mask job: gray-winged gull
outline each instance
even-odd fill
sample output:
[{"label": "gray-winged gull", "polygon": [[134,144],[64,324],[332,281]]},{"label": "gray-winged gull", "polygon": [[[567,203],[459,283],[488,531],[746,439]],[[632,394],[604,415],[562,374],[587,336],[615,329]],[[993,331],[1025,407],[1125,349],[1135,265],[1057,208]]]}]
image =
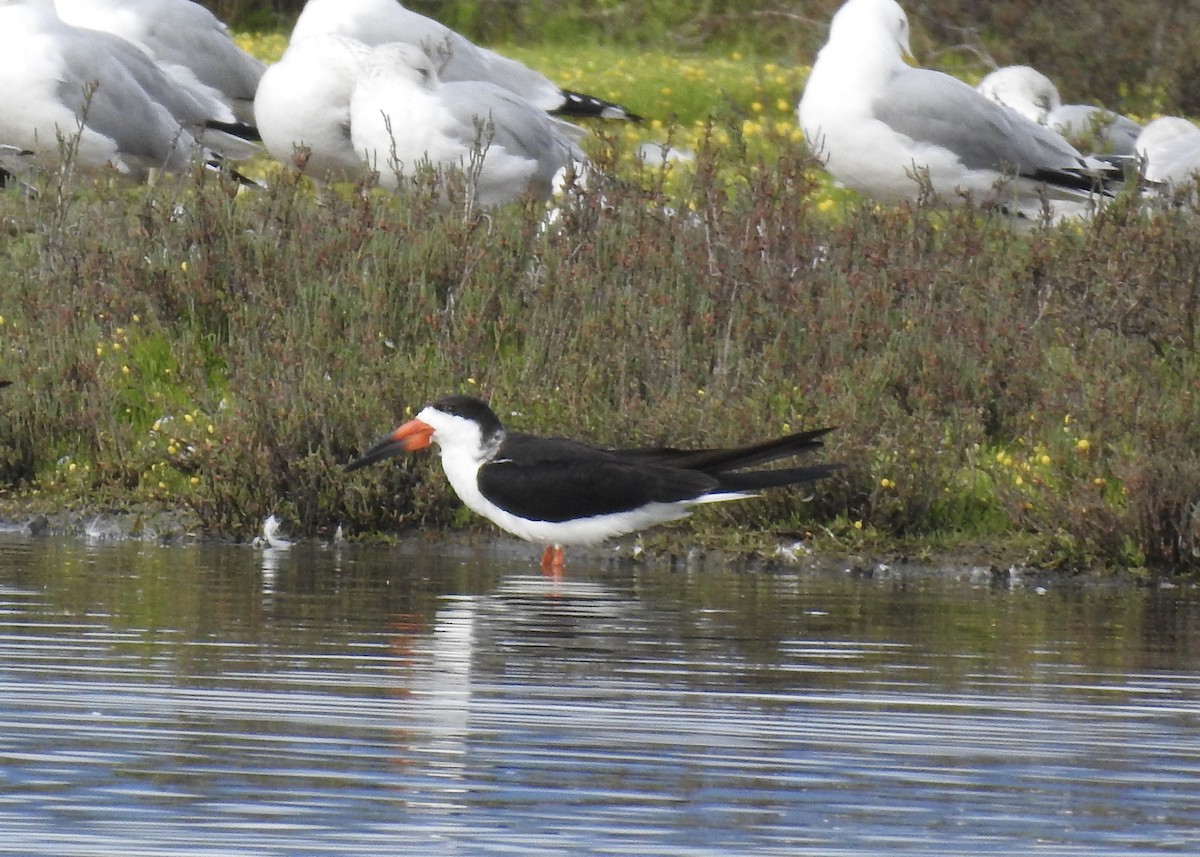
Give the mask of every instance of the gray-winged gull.
[{"label": "gray-winged gull", "polygon": [[265,67],[263,63],[236,45],[224,23],[198,3],[191,0],[54,0],[60,18],[69,24],[112,33],[140,47],[166,71],[185,85],[199,84],[215,92],[240,121],[250,121],[254,94]]},{"label": "gray-winged gull", "polygon": [[393,42],[404,42],[418,46],[435,61],[438,74],[443,81],[486,81],[510,91],[546,111],[571,116],[592,116],[611,119],[635,119],[639,117],[620,106],[596,97],[561,89],[542,74],[521,63],[479,46],[439,22],[407,9],[396,0],[308,0],[291,34],[291,43],[323,32],[349,36],[372,46]]},{"label": "gray-winged gull", "polygon": [[1111,166],[1080,154],[1058,134],[988,100],[970,86],[944,73],[908,66],[902,57],[910,53],[908,19],[895,0],[848,0],[833,17],[829,38],[814,64],[797,111],[800,124],[814,153],[824,159],[826,168],[839,182],[868,196],[885,201],[914,200],[921,191],[916,175],[926,175],[933,190],[946,199],[967,192],[978,202],[994,200],[1013,213],[1040,217],[1044,198],[1050,199],[1054,217],[1088,211],[1100,177],[1116,175]]},{"label": "gray-winged gull", "polygon": [[64,144],[73,150],[75,165],[85,168],[110,167],[140,179],[156,168],[182,172],[193,163],[198,139],[210,114],[204,102],[181,88],[137,48],[110,34],[71,26],[60,21],[50,0],[0,0],[0,143],[33,152],[39,162],[58,162]]},{"label": "gray-winged gull", "polygon": [[306,149],[305,173],[317,180],[352,180],[366,173],[366,163],[352,142],[350,127],[350,100],[362,62],[371,49],[357,39],[331,34],[320,34],[290,43],[279,61],[268,67],[260,82],[255,102],[255,118],[264,145],[273,156],[284,163],[294,163],[298,148]]},{"label": "gray-winged gull", "polygon": [[512,201],[528,191],[548,198],[561,176],[584,160],[577,141],[587,132],[553,117],[505,89],[483,81],[440,81],[433,63],[420,48],[403,42],[374,47],[363,63],[351,100],[351,133],[354,146],[379,173],[381,184],[397,186],[399,174],[410,175],[424,163],[440,168],[463,169],[475,201],[484,207]]},{"label": "gray-winged gull", "polygon": [[978,90],[988,98],[1060,133],[1073,142],[1086,141],[1092,144],[1094,152],[1125,156],[1134,154],[1134,143],[1142,127],[1130,118],[1098,106],[1079,104],[1063,104],[1058,89],[1048,77],[1029,66],[1017,65],[1003,67],[988,74],[979,84]]}]

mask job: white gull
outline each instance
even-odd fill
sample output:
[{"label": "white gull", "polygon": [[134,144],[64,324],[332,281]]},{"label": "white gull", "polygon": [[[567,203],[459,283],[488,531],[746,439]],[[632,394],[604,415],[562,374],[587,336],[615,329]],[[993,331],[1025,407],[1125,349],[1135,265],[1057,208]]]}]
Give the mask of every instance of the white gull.
[{"label": "white gull", "polygon": [[1090,142],[1095,152],[1124,156],[1134,154],[1134,144],[1142,127],[1130,118],[1098,106],[1082,104],[1063,104],[1058,89],[1048,77],[1030,66],[1015,65],[1003,67],[988,74],[979,84],[978,90],[992,101],[1016,111],[1027,118],[1056,130],[1069,140]]},{"label": "white gull", "polygon": [[994,201],[1012,214],[1039,217],[1045,200],[1050,200],[1055,218],[1090,210],[1100,178],[1117,176],[1111,165],[1083,156],[1058,134],[988,100],[970,86],[944,73],[908,66],[902,57],[910,53],[907,15],[894,0],[848,0],[833,17],[828,41],[814,64],[798,108],[798,119],[812,149],[835,179],[855,190],[881,201],[916,200],[922,192],[918,176],[926,177],[933,192],[944,198],[968,193],[976,202]]},{"label": "white gull", "polygon": [[393,42],[404,42],[419,47],[435,61],[438,74],[443,81],[485,81],[506,89],[546,111],[575,116],[592,116],[611,119],[634,119],[639,118],[620,106],[594,96],[563,90],[542,74],[517,61],[477,45],[439,22],[406,8],[396,0],[308,0],[291,34],[291,44],[318,34],[337,34],[351,37],[372,46]]},{"label": "white gull", "polygon": [[1150,122],[1144,127],[1135,144],[1137,155],[1144,160],[1144,175],[1147,180],[1174,185],[1192,181],[1196,173],[1200,171],[1200,127],[1183,117],[1165,116]]},{"label": "white gull", "polygon": [[183,85],[204,87],[221,99],[240,121],[250,121],[254,94],[266,65],[236,45],[225,24],[208,10],[193,0],[54,0],[60,18],[71,25],[112,33],[139,47]]},{"label": "white gull", "polygon": [[255,102],[255,120],[265,147],[277,159],[303,168],[306,174],[317,180],[352,180],[367,173],[365,161],[352,142],[350,127],[350,101],[362,62],[370,51],[369,47],[356,39],[332,34],[320,34],[290,44],[279,61],[268,67],[259,84]]},{"label": "white gull", "polygon": [[515,200],[528,192],[547,199],[564,173],[582,163],[584,156],[577,143],[587,132],[553,117],[509,91],[489,83],[477,81],[441,82],[430,58],[418,47],[401,42],[375,47],[364,61],[351,98],[350,123],[353,146],[380,175],[381,184],[393,187],[426,163],[441,170],[458,168],[464,172],[474,202],[485,207]]},{"label": "white gull", "polygon": [[140,179],[155,170],[183,171],[192,164],[207,121],[224,108],[180,87],[139,49],[111,34],[70,26],[59,19],[50,0],[0,0],[0,144],[26,149],[42,164],[58,163],[64,145],[73,151],[75,165],[89,169],[108,167]]}]

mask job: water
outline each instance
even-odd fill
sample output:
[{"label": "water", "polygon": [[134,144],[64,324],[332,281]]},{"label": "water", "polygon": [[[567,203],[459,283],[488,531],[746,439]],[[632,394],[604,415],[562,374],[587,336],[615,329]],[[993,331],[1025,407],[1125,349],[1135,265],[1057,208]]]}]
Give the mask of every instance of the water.
[{"label": "water", "polygon": [[667,564],[575,563],[559,584],[532,573],[533,551],[418,544],[386,549],[297,547],[282,553],[219,545],[163,547],[0,536],[0,855],[620,854],[624,855],[1159,854],[1200,852],[1200,597],[1195,588],[1016,583],[988,576],[730,571],[712,563],[684,572]]}]

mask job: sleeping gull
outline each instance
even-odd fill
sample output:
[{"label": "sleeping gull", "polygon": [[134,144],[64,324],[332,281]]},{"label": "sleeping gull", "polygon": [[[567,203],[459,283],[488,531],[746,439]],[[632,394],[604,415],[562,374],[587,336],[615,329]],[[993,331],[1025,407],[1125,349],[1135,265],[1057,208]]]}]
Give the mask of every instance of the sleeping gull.
[{"label": "sleeping gull", "polygon": [[833,17],[829,38],[816,59],[797,110],[800,124],[815,154],[824,159],[826,169],[841,183],[866,195],[884,201],[915,200],[922,192],[918,177],[927,176],[932,190],[945,198],[968,192],[977,201],[995,200],[1013,214],[1041,217],[1044,200],[1051,200],[1054,217],[1087,211],[1099,176],[1113,176],[1115,169],[1074,149],[1060,135],[988,100],[972,87],[948,75],[907,65],[902,57],[910,53],[908,22],[903,9],[893,0],[848,0]]},{"label": "sleeping gull", "polygon": [[407,9],[396,0],[308,0],[291,34],[292,43],[323,32],[349,36],[372,46],[393,42],[405,42],[419,47],[436,62],[438,76],[444,81],[486,81],[510,91],[546,111],[563,115],[612,119],[640,119],[622,107],[596,97],[561,89],[540,73],[516,61],[479,46],[439,22]]},{"label": "sleeping gull", "polygon": [[1137,154],[1144,160],[1144,175],[1147,180],[1175,185],[1191,181],[1200,168],[1200,128],[1190,121],[1180,117],[1166,116],[1152,121],[1145,126],[1135,144]]},{"label": "sleeping gull", "polygon": [[509,91],[489,83],[477,81],[440,81],[432,61],[420,48],[401,42],[374,47],[363,63],[351,100],[351,133],[354,147],[380,175],[381,184],[394,187],[402,174],[410,175],[424,163],[440,169],[455,168],[463,170],[475,202],[486,207],[514,200],[529,191],[548,198],[564,173],[584,161],[578,142],[587,132],[553,117]]},{"label": "sleeping gull", "polygon": [[[350,99],[360,67],[370,48],[356,39],[330,34],[319,34],[290,44],[279,61],[269,67],[260,81],[255,101],[255,118],[264,146],[277,160],[302,166],[306,174],[318,180],[353,180],[367,172],[364,157],[356,151],[350,135]],[[301,147],[305,154],[296,160]]]},{"label": "sleeping gull", "polygon": [[1055,130],[1071,141],[1085,140],[1094,143],[1094,151],[1124,156],[1134,154],[1134,143],[1141,130],[1141,125],[1127,117],[1101,107],[1082,104],[1062,104],[1058,89],[1050,79],[1030,66],[1005,66],[988,74],[979,84],[978,90],[991,100]]},{"label": "sleeping gull", "polygon": [[179,172],[192,166],[198,138],[209,115],[208,104],[181,88],[138,49],[113,35],[67,25],[58,18],[50,0],[0,0],[0,142],[34,152],[39,162],[56,162],[62,157],[61,145],[71,147],[76,165],[90,169],[108,166],[139,179],[158,169]]},{"label": "sleeping gull", "polygon": [[201,86],[218,95],[240,121],[250,122],[254,94],[265,65],[236,45],[224,24],[200,4],[189,0],[54,0],[60,18],[69,24],[112,33],[141,48],[167,72],[185,85]]}]

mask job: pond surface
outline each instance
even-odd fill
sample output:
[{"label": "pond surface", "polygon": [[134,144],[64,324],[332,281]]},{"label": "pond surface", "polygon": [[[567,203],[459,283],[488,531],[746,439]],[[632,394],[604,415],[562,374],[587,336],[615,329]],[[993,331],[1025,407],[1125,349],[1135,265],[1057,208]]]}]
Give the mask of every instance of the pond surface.
[{"label": "pond surface", "polygon": [[328,855],[620,854],[624,855],[1159,854],[1200,852],[1200,595],[1195,588],[1024,582],[1003,576],[801,571],[735,572],[711,562],[683,570],[664,562],[576,562],[557,584],[536,573],[534,550],[418,543],[391,548],[297,546],[283,552],[224,545],[156,546],[0,535],[0,855]]}]

